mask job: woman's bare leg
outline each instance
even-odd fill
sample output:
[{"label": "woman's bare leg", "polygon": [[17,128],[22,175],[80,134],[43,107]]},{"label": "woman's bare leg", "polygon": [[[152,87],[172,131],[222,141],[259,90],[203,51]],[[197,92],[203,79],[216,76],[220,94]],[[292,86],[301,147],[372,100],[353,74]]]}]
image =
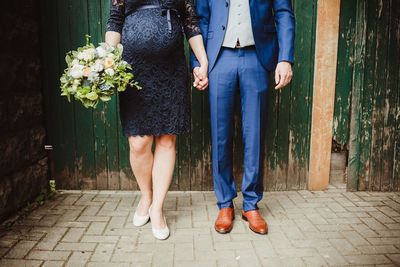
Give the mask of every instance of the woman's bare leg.
[{"label": "woman's bare leg", "polygon": [[138,205],[136,211],[138,215],[144,216],[148,214],[148,210],[152,202],[152,175],[153,161],[154,157],[152,152],[153,136],[146,136],[142,137],[138,136],[132,136],[128,138],[130,149],[130,162],[133,173],[135,176],[141,192],[141,198]]},{"label": "woman's bare leg", "polygon": [[156,148],[155,149],[154,156],[153,173],[152,171],[153,179],[153,198],[151,214],[153,228],[161,229],[166,226],[164,220],[163,208],[163,204],[172,180],[174,170],[176,155],[176,135],[163,135],[155,137]]}]

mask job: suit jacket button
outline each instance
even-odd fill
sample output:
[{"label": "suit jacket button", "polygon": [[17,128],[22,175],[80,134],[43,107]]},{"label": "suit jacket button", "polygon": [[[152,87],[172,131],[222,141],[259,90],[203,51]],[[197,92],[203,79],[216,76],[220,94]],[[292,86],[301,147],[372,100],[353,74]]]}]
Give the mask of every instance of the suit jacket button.
[{"label": "suit jacket button", "polygon": [[226,2],[226,6],[227,8],[229,4],[227,3],[229,2]]},{"label": "suit jacket button", "polygon": [[222,30],[224,31],[225,30],[225,26],[223,24],[222,26]]}]

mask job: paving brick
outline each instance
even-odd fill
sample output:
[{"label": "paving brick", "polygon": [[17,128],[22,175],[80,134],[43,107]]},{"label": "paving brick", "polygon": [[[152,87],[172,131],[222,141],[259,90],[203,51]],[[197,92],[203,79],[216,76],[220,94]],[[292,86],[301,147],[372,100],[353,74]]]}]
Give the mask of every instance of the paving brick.
[{"label": "paving brick", "polygon": [[348,262],[335,248],[331,247],[319,247],[317,249],[319,253],[323,258],[329,265],[337,266],[341,266],[349,264],[348,263]]},{"label": "paving brick", "polygon": [[395,265],[400,266],[400,254],[388,254],[386,255]]},{"label": "paving brick", "polygon": [[343,232],[342,233],[343,237],[347,239],[353,246],[366,246],[371,244],[363,237],[357,232],[355,231],[345,231]]},{"label": "paving brick", "polygon": [[318,255],[316,255],[312,256],[302,257],[302,259],[305,265],[308,266],[327,266],[327,263],[322,256]]},{"label": "paving brick", "polygon": [[217,241],[219,242],[214,242],[215,249],[218,251],[219,250],[226,250],[243,249],[247,249],[252,248],[252,246],[251,241],[237,241],[225,242]]},{"label": "paving brick", "polygon": [[41,250],[53,250],[54,248],[61,239],[66,232],[67,232],[68,228],[57,227],[53,227],[46,231],[46,236],[36,245],[36,249]]},{"label": "paving brick", "polygon": [[102,222],[92,222],[86,232],[86,234],[91,235],[101,235],[103,232],[107,224],[108,223]]},{"label": "paving brick", "polygon": [[110,261],[112,255],[115,247],[115,244],[99,244],[96,249],[94,253],[92,255],[91,261],[106,262]]},{"label": "paving brick", "polygon": [[359,234],[365,238],[378,237],[378,234],[367,226],[368,225],[362,224],[354,224],[356,225],[352,225],[352,228],[358,232]]},{"label": "paving brick", "polygon": [[36,250],[32,250],[26,257],[27,259],[46,260],[66,260],[69,256],[72,253],[69,251],[46,251]]},{"label": "paving brick", "polygon": [[174,259],[173,254],[175,253],[168,251],[162,251],[160,252],[154,253],[152,261],[152,266],[155,267],[170,267],[174,266]]},{"label": "paving brick", "polygon": [[330,243],[332,243],[335,248],[343,255],[355,255],[360,254],[360,251],[355,248],[350,242],[343,238],[344,239],[329,239]]},{"label": "paving brick", "polygon": [[31,249],[35,246],[36,242],[37,241],[27,241],[21,240],[4,256],[7,258],[21,259],[25,257]]},{"label": "paving brick", "polygon": [[355,264],[363,265],[370,264],[380,264],[391,263],[391,262],[388,258],[383,255],[357,255],[355,256],[345,256],[345,258],[350,262],[348,263]]},{"label": "paving brick", "polygon": [[4,238],[0,239],[0,247],[3,248],[12,248],[10,247],[14,246],[14,244],[18,242],[18,239],[2,239]]},{"label": "paving brick", "polygon": [[61,241],[64,242],[78,242],[81,238],[86,229],[84,228],[70,228],[66,234],[64,236]]},{"label": "paving brick", "polygon": [[211,260],[207,260],[197,261],[198,260],[186,261],[176,260],[174,264],[174,266],[179,267],[186,267],[190,266],[199,267],[208,266],[212,267],[216,266],[216,262]]},{"label": "paving brick", "polygon": [[93,235],[84,235],[82,238],[81,242],[94,243],[114,243],[118,241],[119,239],[119,237],[117,236],[111,236]]},{"label": "paving brick", "polygon": [[361,218],[361,219],[370,229],[375,230],[386,230],[387,228],[381,223],[374,218]]},{"label": "paving brick", "polygon": [[110,218],[109,216],[87,216],[83,215],[79,217],[78,216],[77,221],[88,222],[107,222],[111,219]]},{"label": "paving brick", "polygon": [[371,246],[360,246],[356,248],[364,254],[388,254],[386,253],[395,254],[400,254],[400,249],[399,249],[392,245],[377,245]]},{"label": "paving brick", "polygon": [[82,252],[89,251],[94,251],[94,249],[96,245],[95,243],[78,243],[64,242],[60,242],[62,243],[58,243],[58,244],[55,248],[55,250],[66,251],[84,251]]},{"label": "paving brick", "polygon": [[11,267],[37,267],[41,265],[42,263],[42,261],[33,260],[11,259],[1,259],[0,262],[0,266]]},{"label": "paving brick", "polygon": [[236,258],[234,258],[238,260],[240,266],[259,266],[261,265],[261,261],[258,258],[254,249],[241,249],[235,251]]},{"label": "paving brick", "polygon": [[64,263],[66,262],[62,261],[45,261],[42,266],[43,267],[60,267],[64,266]]},{"label": "paving brick", "polygon": [[91,253],[89,252],[73,252],[66,264],[66,267],[76,267],[85,266],[91,256]]}]

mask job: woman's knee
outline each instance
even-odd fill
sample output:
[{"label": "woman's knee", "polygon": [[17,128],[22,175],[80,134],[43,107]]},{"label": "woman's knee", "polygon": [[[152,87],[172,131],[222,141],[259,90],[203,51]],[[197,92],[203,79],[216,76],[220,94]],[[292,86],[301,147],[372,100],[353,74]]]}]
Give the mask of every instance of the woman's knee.
[{"label": "woman's knee", "polygon": [[141,136],[133,136],[128,138],[130,150],[130,152],[136,155],[141,155],[151,151],[152,141],[153,143],[153,137],[149,136],[139,137]]},{"label": "woman's knee", "polygon": [[164,149],[175,149],[176,143],[176,136],[174,135],[164,135],[156,137],[156,147]]}]

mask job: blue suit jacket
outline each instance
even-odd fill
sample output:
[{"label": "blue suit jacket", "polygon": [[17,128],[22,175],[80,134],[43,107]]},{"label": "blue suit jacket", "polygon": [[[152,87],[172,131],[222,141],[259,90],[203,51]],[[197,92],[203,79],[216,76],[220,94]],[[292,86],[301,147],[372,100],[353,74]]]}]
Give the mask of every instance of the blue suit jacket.
[{"label": "blue suit jacket", "polygon": [[[291,0],[249,0],[253,34],[257,54],[264,67],[269,71],[275,70],[277,62],[286,61],[293,63],[294,59],[294,40],[295,22],[291,4]],[[199,22],[207,53],[209,62],[209,72],[213,68],[222,45],[227,26],[229,10],[229,0],[197,0],[196,8],[199,18]],[[191,57],[191,64],[193,68],[200,65],[192,52]]]}]

